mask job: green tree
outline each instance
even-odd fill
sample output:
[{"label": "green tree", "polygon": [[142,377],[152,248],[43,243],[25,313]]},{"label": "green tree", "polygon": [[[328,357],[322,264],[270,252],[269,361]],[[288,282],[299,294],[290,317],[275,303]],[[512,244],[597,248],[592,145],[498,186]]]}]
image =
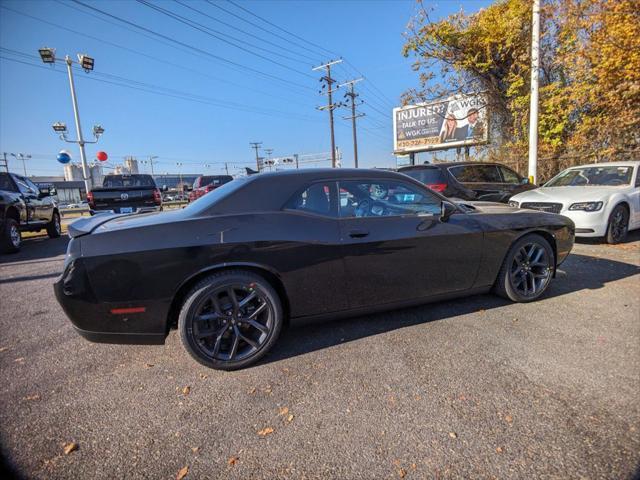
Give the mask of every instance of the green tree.
[{"label": "green tree", "polygon": [[[540,165],[544,175],[573,163],[585,163],[587,156],[613,160],[638,149],[640,108],[640,3],[636,0],[549,0],[542,4],[542,15],[539,138]],[[430,101],[454,93],[487,92],[492,119],[492,144],[482,152],[485,156],[510,163],[523,171],[528,147],[530,79],[531,0],[501,0],[472,15],[462,11],[438,21],[432,21],[426,8],[421,3],[417,14],[408,25],[403,55],[415,57],[413,69],[419,73],[419,87],[404,92],[403,102]]]}]

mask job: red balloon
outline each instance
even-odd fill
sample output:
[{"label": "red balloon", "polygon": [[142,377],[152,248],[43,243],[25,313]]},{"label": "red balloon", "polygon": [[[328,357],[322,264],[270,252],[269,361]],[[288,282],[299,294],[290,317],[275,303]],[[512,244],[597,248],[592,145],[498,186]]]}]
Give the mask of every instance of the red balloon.
[{"label": "red balloon", "polygon": [[98,153],[97,151],[96,157],[99,161],[103,162],[107,160],[108,158],[108,157],[107,153],[103,151],[99,151]]}]

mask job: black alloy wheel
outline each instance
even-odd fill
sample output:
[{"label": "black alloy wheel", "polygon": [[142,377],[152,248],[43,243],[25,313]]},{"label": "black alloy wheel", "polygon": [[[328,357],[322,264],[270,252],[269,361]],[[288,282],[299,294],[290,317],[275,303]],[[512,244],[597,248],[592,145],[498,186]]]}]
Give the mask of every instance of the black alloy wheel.
[{"label": "black alloy wheel", "polygon": [[282,326],[282,311],[279,298],[269,283],[261,277],[250,272],[238,271],[228,271],[208,277],[198,283],[188,295],[180,314],[179,325],[180,334],[184,345],[191,355],[202,364],[215,369],[230,370],[242,368],[254,363],[266,353],[276,341]]},{"label": "black alloy wheel", "polygon": [[551,280],[555,264],[553,251],[548,241],[539,235],[535,234],[529,234],[517,241],[511,248],[504,261],[495,285],[496,292],[502,296],[516,302],[528,302],[539,298],[546,290]]},{"label": "black alloy wheel", "polygon": [[617,205],[613,210],[609,218],[607,229],[606,238],[607,243],[612,244],[617,244],[623,241],[627,235],[629,215],[628,210],[622,205]]}]

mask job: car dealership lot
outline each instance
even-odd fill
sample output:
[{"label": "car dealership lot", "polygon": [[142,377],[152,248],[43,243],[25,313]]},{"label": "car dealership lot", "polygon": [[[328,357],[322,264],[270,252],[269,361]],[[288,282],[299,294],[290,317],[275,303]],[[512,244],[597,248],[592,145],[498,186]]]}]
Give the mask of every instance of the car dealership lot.
[{"label": "car dealership lot", "polygon": [[[26,478],[174,478],[182,468],[188,467],[187,478],[394,478],[455,477],[494,478],[553,477],[624,478],[632,476],[640,464],[640,301],[640,235],[633,231],[627,243],[615,246],[579,242],[541,302],[515,305],[488,295],[346,320],[305,325],[286,330],[275,350],[255,367],[230,373],[209,370],[195,363],[183,349],[174,331],[164,347],[91,344],[76,335],[54,298],[51,285],[60,272],[67,238],[26,240],[20,254],[0,256],[0,382],[0,435],[3,453]],[[64,445],[74,441],[79,448],[65,456]]]}]

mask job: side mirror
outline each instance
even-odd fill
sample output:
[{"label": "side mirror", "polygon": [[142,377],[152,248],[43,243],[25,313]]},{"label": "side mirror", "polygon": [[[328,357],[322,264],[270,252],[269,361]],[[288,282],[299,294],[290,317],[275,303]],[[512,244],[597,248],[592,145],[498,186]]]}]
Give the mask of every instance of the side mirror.
[{"label": "side mirror", "polygon": [[442,222],[446,222],[451,216],[452,215],[458,211],[458,208],[452,203],[447,201],[443,201],[441,205],[441,212],[440,219]]},{"label": "side mirror", "polygon": [[520,183],[523,185],[531,184],[530,183],[530,182],[528,178],[523,178]]},{"label": "side mirror", "polygon": [[57,195],[57,191],[55,187],[51,187],[50,192],[49,190],[49,194],[52,196],[56,196]]},{"label": "side mirror", "polygon": [[52,194],[49,188],[47,187],[43,187],[39,188],[39,197],[42,198],[52,195]]}]

